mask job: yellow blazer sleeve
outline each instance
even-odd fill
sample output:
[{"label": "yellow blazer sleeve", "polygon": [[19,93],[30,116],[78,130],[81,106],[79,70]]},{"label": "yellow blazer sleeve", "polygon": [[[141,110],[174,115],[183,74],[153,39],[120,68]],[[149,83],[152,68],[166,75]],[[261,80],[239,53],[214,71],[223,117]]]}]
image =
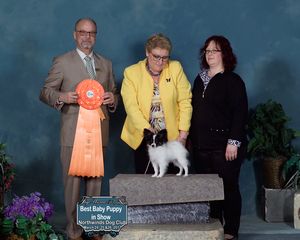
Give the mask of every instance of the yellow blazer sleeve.
[{"label": "yellow blazer sleeve", "polygon": [[[144,128],[150,128],[149,120],[145,119],[145,115],[149,117],[149,113],[147,113],[147,109],[141,109],[141,103],[138,102],[139,97],[138,96],[138,91],[141,90],[138,86],[138,81],[141,81],[141,73],[138,68],[132,69],[125,69],[124,73],[124,77],[121,89],[121,93],[126,113],[127,113],[127,119],[128,123],[138,131],[142,137]],[[149,105],[149,111],[150,109],[150,103]],[[145,89],[148,90],[150,89]]]}]

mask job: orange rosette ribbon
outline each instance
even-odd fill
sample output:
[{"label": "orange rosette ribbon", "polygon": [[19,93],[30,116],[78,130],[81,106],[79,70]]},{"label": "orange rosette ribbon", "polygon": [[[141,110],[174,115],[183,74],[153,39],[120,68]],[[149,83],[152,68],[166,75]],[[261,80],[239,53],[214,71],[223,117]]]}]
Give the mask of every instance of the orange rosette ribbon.
[{"label": "orange rosette ribbon", "polygon": [[98,81],[94,80],[86,79],[88,80],[84,80],[77,85],[76,91],[78,95],[78,104],[86,109],[91,110],[93,110],[99,108],[102,103],[102,95],[104,94],[104,90],[102,86]]},{"label": "orange rosette ribbon", "polygon": [[102,147],[101,120],[106,119],[100,107],[103,101],[102,98],[104,90],[101,84],[97,80],[86,79],[79,83],[76,89],[78,96],[78,104],[80,105],[75,135],[71,161],[68,174],[73,176],[96,177],[104,176],[103,152]]}]

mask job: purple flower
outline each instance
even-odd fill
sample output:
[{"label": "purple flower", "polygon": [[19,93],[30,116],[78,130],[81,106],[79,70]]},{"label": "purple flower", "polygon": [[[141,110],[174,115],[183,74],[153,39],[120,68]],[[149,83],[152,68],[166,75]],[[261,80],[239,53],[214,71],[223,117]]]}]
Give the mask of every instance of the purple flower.
[{"label": "purple flower", "polygon": [[32,193],[28,196],[17,197],[16,195],[11,204],[7,206],[4,210],[4,216],[7,218],[14,220],[19,216],[21,216],[25,217],[29,219],[32,219],[40,213],[45,218],[43,219],[48,220],[49,218],[53,213],[53,205],[47,202],[46,202],[44,198],[41,198],[41,193],[38,192]]}]

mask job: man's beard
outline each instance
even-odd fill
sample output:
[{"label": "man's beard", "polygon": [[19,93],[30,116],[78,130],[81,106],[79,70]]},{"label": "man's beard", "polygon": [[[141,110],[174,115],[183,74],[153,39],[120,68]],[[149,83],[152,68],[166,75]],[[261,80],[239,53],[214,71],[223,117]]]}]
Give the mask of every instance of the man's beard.
[{"label": "man's beard", "polygon": [[83,44],[81,44],[84,49],[92,49],[93,46],[92,43],[85,41],[83,42],[81,43]]}]

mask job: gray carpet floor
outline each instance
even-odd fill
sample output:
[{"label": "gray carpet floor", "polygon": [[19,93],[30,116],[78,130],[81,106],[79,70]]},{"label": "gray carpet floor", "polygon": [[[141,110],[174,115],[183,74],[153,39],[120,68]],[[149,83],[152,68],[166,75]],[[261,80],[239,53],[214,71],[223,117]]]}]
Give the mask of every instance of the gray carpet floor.
[{"label": "gray carpet floor", "polygon": [[295,229],[292,223],[281,222],[279,223],[269,223],[257,217],[253,216],[242,216],[240,229],[239,240],[300,240],[300,229]]},{"label": "gray carpet floor", "polygon": [[300,238],[300,233],[298,234],[240,234],[239,239],[240,240],[299,240]]}]

